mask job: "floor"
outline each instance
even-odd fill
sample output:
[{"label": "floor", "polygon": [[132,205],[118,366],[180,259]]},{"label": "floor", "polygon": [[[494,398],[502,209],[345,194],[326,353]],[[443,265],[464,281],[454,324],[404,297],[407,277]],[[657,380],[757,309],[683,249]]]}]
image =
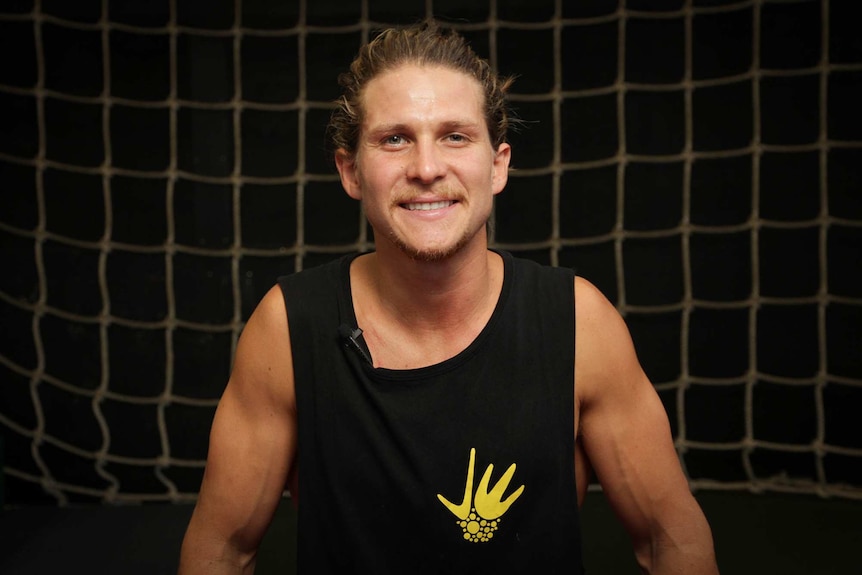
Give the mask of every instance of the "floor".
[{"label": "floor", "polygon": [[[148,506],[110,506],[66,508],[46,507],[10,508],[0,511],[0,572],[4,575],[37,575],[70,572],[125,575],[174,573],[183,533],[192,509],[190,505],[152,505]],[[859,549],[862,544],[862,501],[794,495],[711,491],[696,494],[712,526],[720,569],[726,575],[842,575],[861,572]],[[625,536],[600,493],[589,493],[583,511],[585,565],[589,574],[634,575],[638,573]],[[260,550],[257,575],[295,573],[293,563],[295,516],[289,500],[281,506]]]}]

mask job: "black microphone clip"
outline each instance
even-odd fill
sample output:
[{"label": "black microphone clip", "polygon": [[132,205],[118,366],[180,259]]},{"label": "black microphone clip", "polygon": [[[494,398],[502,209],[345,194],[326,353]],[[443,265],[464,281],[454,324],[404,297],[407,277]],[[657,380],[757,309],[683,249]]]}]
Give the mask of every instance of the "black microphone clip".
[{"label": "black microphone clip", "polygon": [[354,329],[345,324],[341,324],[338,328],[338,332],[346,347],[352,348],[364,361],[370,365],[374,364],[361,339],[363,331],[358,327]]}]

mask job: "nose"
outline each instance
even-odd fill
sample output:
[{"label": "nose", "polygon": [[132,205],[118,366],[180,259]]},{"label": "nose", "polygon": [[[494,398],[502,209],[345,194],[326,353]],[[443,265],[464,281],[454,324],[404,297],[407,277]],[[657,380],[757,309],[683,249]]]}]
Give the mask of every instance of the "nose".
[{"label": "nose", "polygon": [[426,184],[429,184],[443,178],[445,174],[445,161],[434,142],[429,142],[417,141],[413,146],[412,152],[407,167],[406,174],[408,179]]}]

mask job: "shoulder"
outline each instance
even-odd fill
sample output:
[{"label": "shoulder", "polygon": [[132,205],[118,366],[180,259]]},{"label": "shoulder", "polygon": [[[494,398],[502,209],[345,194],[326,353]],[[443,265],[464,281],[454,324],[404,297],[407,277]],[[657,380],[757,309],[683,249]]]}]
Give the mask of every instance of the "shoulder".
[{"label": "shoulder", "polygon": [[517,276],[534,278],[538,281],[544,281],[562,278],[573,278],[575,274],[574,270],[570,268],[562,266],[553,266],[546,263],[541,263],[533,259],[514,255],[508,251],[502,250],[494,250],[501,258],[506,268],[511,270]]},{"label": "shoulder", "polygon": [[299,328],[299,332],[306,333],[309,329],[313,330],[323,319],[328,319],[331,313],[337,315],[340,303],[349,296],[349,283],[351,264],[361,254],[349,254],[330,261],[292,274],[279,277],[277,283],[281,290],[282,308],[291,319],[291,323]]},{"label": "shoulder", "polygon": [[231,377],[228,387],[238,388],[245,393],[261,394],[273,400],[293,404],[293,370],[288,321],[282,289],[277,285],[271,288],[261,300],[246,324],[239,338]]},{"label": "shoulder", "polygon": [[581,398],[642,379],[643,375],[628,328],[623,318],[615,307],[601,292],[598,288],[584,278],[578,277],[574,280],[576,329],[575,365],[577,385],[576,390]]},{"label": "shoulder", "polygon": [[293,273],[280,276],[277,281],[278,285],[288,294],[294,289],[305,289],[315,286],[327,286],[331,285],[344,275],[352,262],[362,254],[352,253],[335,258],[327,262]]},{"label": "shoulder", "polygon": [[[554,306],[571,306],[575,273],[571,268],[554,266],[540,263],[530,259],[513,256],[505,252],[501,252],[505,267],[508,287],[513,287],[516,293],[531,300],[541,308],[550,305],[552,301]],[[555,308],[557,312],[562,313],[560,309]]]},{"label": "shoulder", "polygon": [[579,329],[583,329],[593,337],[601,336],[603,332],[609,331],[611,335],[619,335],[615,331],[621,327],[625,329],[622,318],[614,306],[596,286],[586,279],[580,276],[575,276],[574,281],[575,310]]},{"label": "shoulder", "polygon": [[258,304],[245,326],[242,333],[241,338],[256,339],[260,337],[279,336],[286,336],[288,332],[286,309],[282,288],[278,285],[271,287]]}]

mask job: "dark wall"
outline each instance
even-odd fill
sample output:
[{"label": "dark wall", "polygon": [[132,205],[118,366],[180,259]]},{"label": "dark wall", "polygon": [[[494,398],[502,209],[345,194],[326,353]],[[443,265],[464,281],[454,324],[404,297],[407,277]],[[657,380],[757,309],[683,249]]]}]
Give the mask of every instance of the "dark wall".
[{"label": "dark wall", "polygon": [[[212,413],[228,376],[235,339],[256,302],[278,277],[373,245],[359,207],[341,191],[323,137],[337,87],[336,79],[363,40],[382,25],[414,22],[426,15],[426,1],[343,0],[335,2],[219,1],[12,0],[0,7],[0,306],[0,431],[4,444],[7,503],[192,499],[199,485]],[[434,0],[431,13],[454,24],[503,74],[517,74],[511,103],[524,124],[512,135],[515,171],[496,204],[493,244],[547,264],[573,267],[603,290],[626,317],[643,364],[665,403],[687,473],[695,487],[733,487],[857,495],[862,487],[862,437],[855,422],[862,405],[862,128],[862,41],[848,3],[819,1],[727,2],[708,0],[475,1]]]}]

